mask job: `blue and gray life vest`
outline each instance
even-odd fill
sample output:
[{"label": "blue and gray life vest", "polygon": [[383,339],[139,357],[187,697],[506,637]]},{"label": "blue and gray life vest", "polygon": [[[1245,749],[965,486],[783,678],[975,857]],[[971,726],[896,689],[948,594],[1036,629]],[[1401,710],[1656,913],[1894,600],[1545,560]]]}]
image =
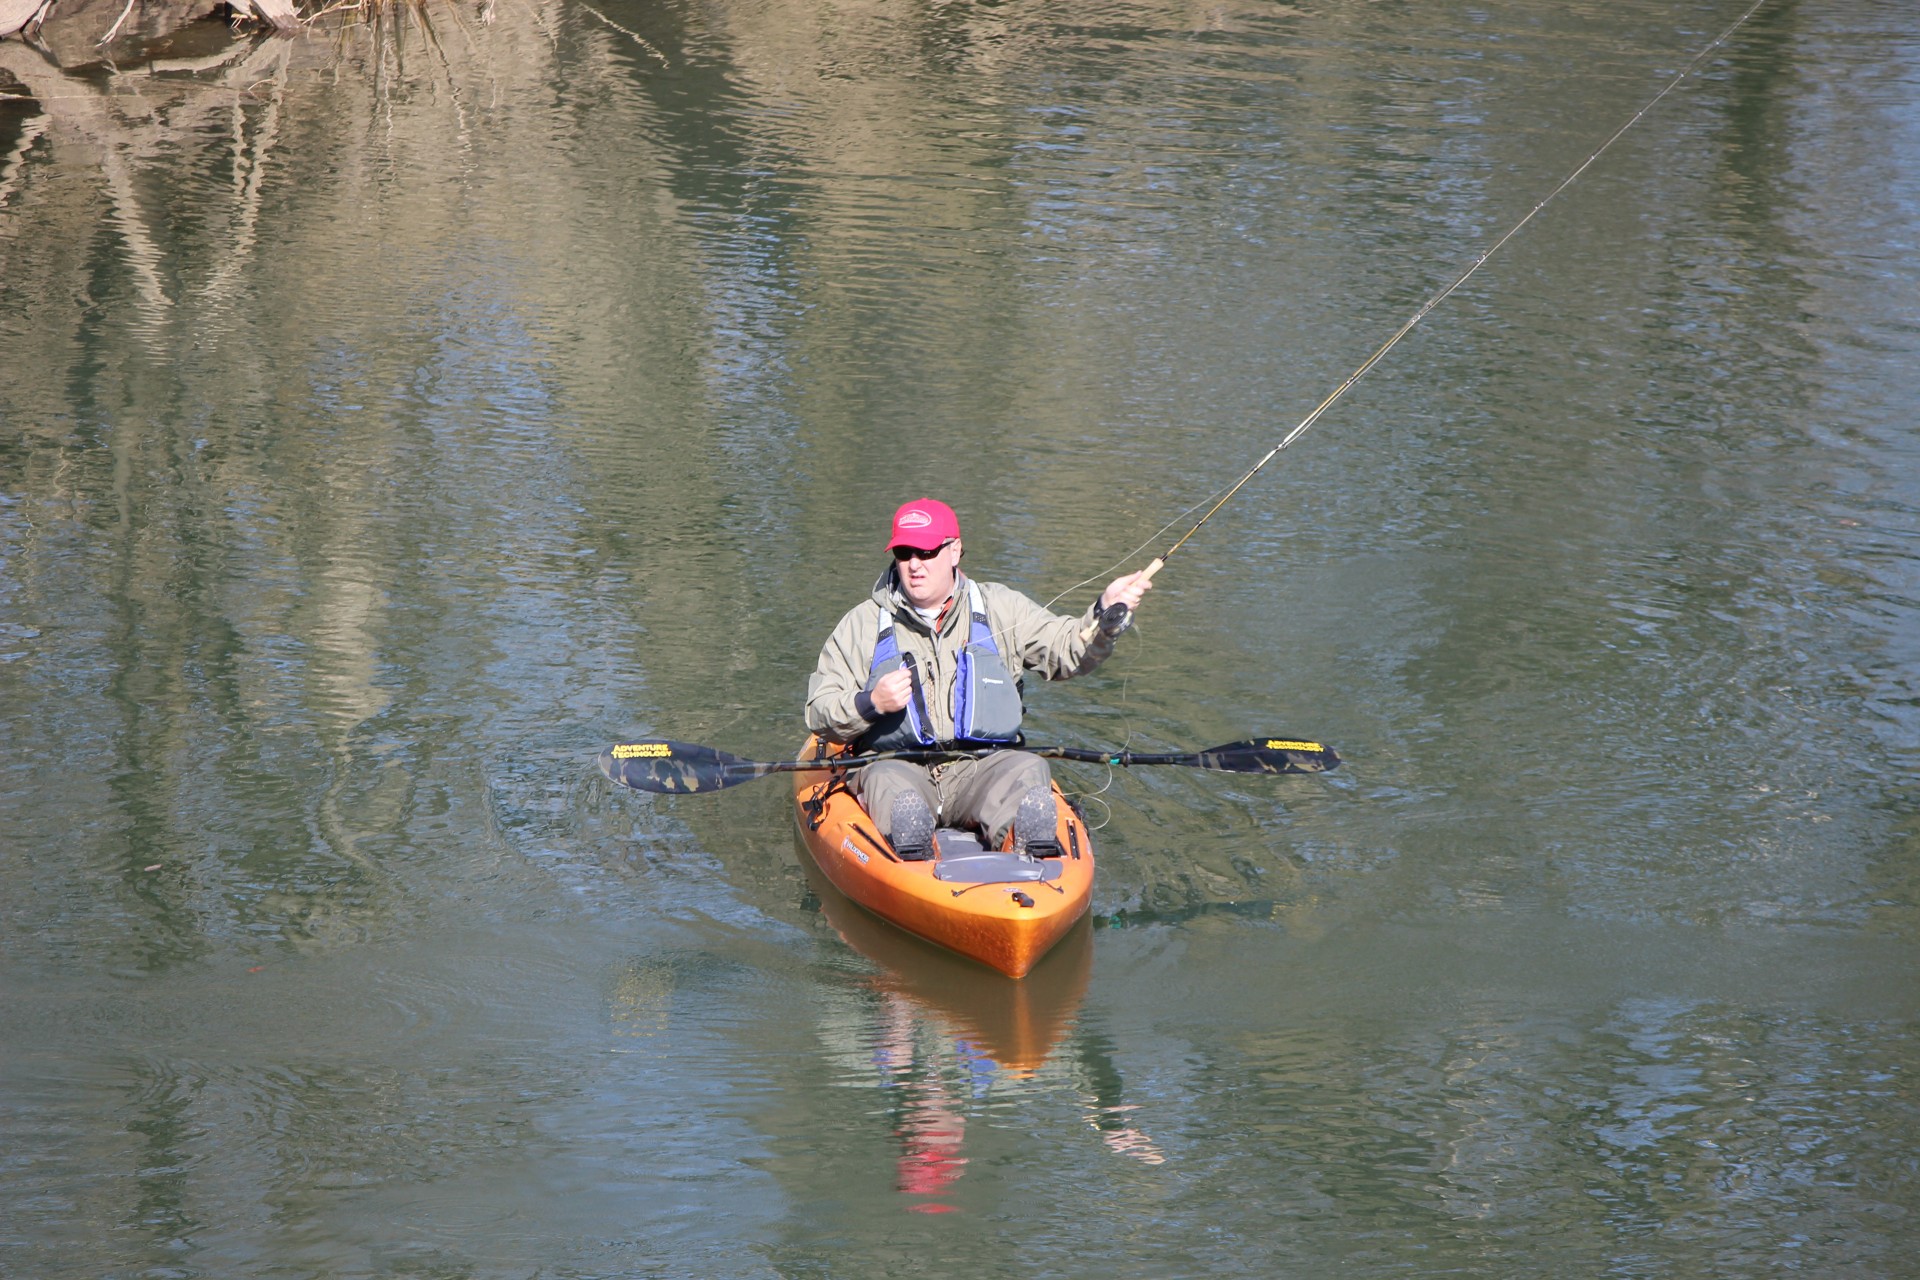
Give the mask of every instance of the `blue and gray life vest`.
[{"label": "blue and gray life vest", "polygon": [[[961,652],[953,693],[953,719],[956,743],[996,743],[1016,741],[1023,713],[1023,702],[1018,684],[1001,656],[986,615],[978,584],[966,581],[970,634]],[[913,671],[912,693],[906,708],[883,716],[857,742],[856,749],[863,752],[897,750],[948,745],[933,738],[920,673],[914,669],[910,656],[902,653],[890,610],[878,605],[881,613],[881,628],[869,669],[868,690],[883,676],[904,665]]]}]

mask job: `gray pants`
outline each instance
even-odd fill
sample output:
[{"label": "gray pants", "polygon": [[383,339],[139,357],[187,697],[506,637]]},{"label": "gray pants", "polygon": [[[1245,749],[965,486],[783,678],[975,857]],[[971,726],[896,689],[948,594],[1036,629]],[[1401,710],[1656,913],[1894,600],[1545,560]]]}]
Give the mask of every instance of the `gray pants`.
[{"label": "gray pants", "polygon": [[981,758],[962,758],[929,766],[898,760],[879,761],[851,772],[851,788],[890,841],[893,800],[904,791],[918,791],[941,826],[978,826],[985,834],[988,847],[998,847],[1013,823],[1020,801],[1031,787],[1049,785],[1050,774],[1046,759],[1024,752],[1006,749]]}]

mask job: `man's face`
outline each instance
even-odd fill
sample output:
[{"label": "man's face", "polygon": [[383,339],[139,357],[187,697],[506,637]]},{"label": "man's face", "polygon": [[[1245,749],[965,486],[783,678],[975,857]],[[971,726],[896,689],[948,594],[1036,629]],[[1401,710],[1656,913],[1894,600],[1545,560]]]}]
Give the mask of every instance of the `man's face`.
[{"label": "man's face", "polygon": [[947,540],[937,551],[929,552],[903,547],[893,548],[897,572],[903,594],[914,607],[921,609],[931,608],[943,602],[954,590],[957,567],[962,551],[960,539]]}]

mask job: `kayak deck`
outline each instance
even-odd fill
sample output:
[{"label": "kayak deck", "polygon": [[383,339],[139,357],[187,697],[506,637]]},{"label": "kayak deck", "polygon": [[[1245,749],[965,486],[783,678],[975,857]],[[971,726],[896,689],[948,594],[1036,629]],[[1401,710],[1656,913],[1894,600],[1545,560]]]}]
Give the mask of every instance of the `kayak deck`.
[{"label": "kayak deck", "polygon": [[977,837],[950,829],[939,832],[937,859],[919,862],[901,861],[846,784],[847,771],[831,764],[841,750],[810,736],[798,758],[823,761],[821,771],[795,774],[796,810],[805,842],[819,870],[849,899],[900,928],[1019,979],[1088,911],[1094,870],[1093,844],[1082,820],[1055,787],[1061,857],[1040,859],[982,848]]}]

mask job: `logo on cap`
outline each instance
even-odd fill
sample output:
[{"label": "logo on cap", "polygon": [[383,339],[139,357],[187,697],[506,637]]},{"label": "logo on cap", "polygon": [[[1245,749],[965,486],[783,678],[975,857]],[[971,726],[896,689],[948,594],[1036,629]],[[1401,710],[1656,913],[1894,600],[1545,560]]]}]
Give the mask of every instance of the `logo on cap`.
[{"label": "logo on cap", "polygon": [[932,522],[932,516],[928,513],[917,508],[902,513],[896,523],[896,527],[903,530],[908,529],[918,529],[928,527]]}]

